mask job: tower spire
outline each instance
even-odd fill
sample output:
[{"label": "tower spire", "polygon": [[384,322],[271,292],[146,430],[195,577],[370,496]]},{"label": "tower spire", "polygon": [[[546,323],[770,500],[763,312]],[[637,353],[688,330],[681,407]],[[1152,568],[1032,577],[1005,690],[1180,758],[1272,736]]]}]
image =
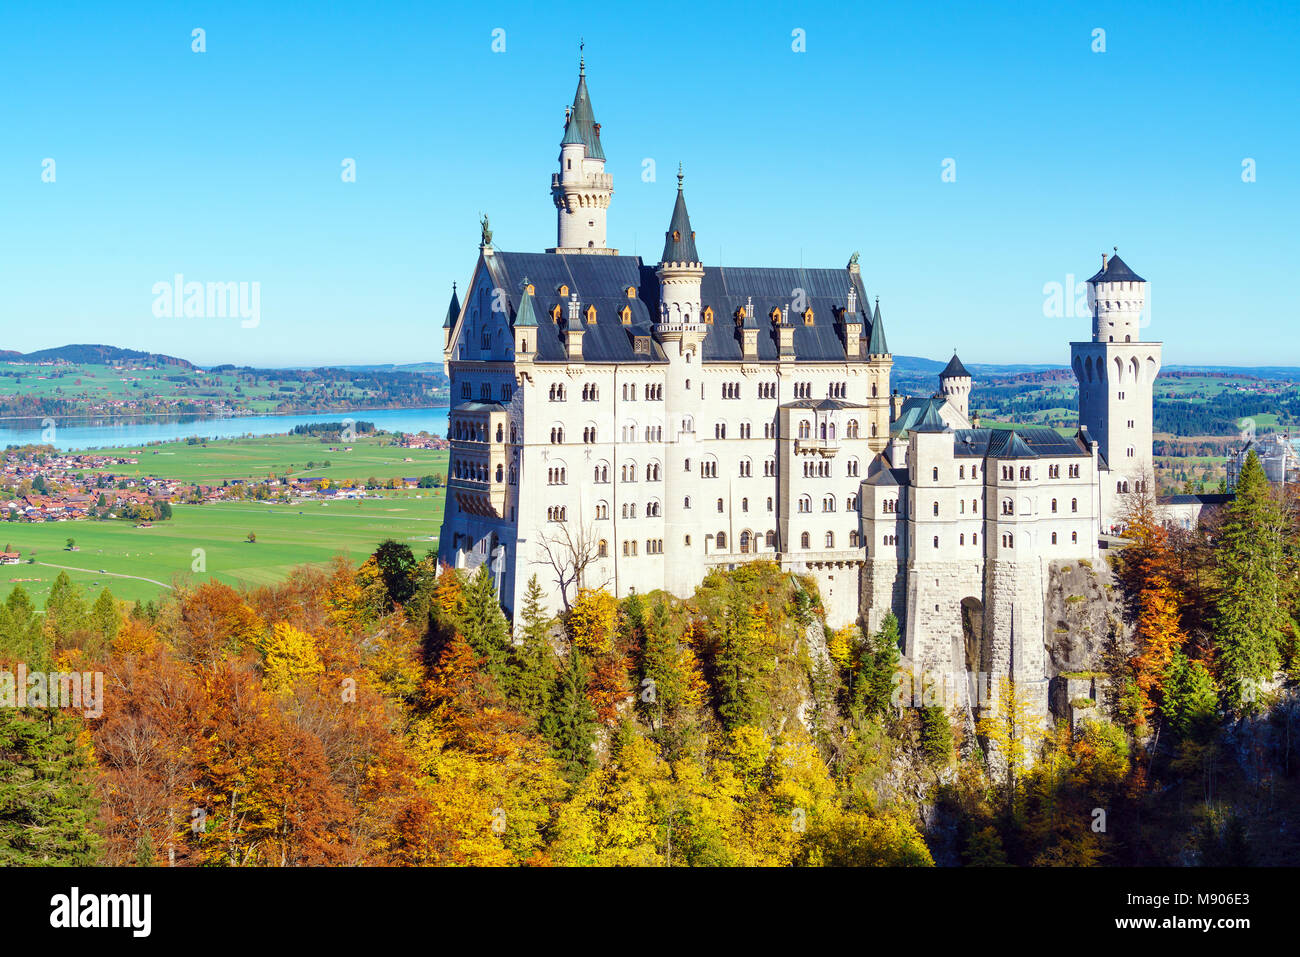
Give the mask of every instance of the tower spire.
[{"label": "tower spire", "polygon": [[683,173],[679,162],[678,181],[678,191],[669,227],[665,235],[665,246],[660,260],[664,263],[696,263],[700,262],[695,243],[695,234],[691,227],[683,190]]},{"label": "tower spire", "polygon": [[611,175],[605,172],[605,156],[601,142],[601,125],[596,122],[585,75],[585,41],[580,43],[579,77],[572,105],[567,109],[559,159],[560,169],[551,179],[552,198],[557,210],[557,243],[553,251],[572,253],[616,254],[606,244],[606,212],[613,192]]}]

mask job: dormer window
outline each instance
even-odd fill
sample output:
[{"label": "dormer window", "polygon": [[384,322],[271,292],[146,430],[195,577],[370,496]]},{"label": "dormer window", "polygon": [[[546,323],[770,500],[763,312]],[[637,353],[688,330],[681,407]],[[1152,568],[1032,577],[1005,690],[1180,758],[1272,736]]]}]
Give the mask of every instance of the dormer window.
[{"label": "dormer window", "polygon": [[525,294],[530,296],[535,294],[535,288],[534,284],[530,283],[525,283],[524,290]]},{"label": "dormer window", "polygon": [[630,307],[625,305],[620,312],[620,316],[621,320],[624,325],[630,325],[631,321],[631,312]]},{"label": "dormer window", "polygon": [[596,323],[596,311],[594,305],[589,305],[586,311],[586,321],[589,323]]},{"label": "dormer window", "polygon": [[680,242],[681,238],[680,230],[673,230],[672,237],[674,242]]},{"label": "dormer window", "polygon": [[551,317],[554,322],[559,323],[561,315],[561,306],[557,303],[551,311]]},{"label": "dormer window", "polygon": [[626,290],[626,295],[628,299],[635,299],[637,296],[637,290],[635,286],[629,286]]},{"label": "dormer window", "polygon": [[803,314],[803,318],[805,326],[812,326],[814,323],[814,313],[812,309],[808,307]]},{"label": "dormer window", "polygon": [[558,295],[563,299],[567,299],[569,295],[569,287],[565,284],[560,284],[557,289]]},{"label": "dormer window", "polygon": [[782,314],[779,307],[774,307],[770,313],[770,317],[773,323],[777,325],[780,325],[782,321]]},{"label": "dormer window", "polygon": [[703,314],[704,322],[711,325],[714,321],[714,313],[712,307],[705,307]]},{"label": "dormer window", "polygon": [[650,340],[648,336],[636,336],[634,339],[634,352],[638,354],[650,354]]}]

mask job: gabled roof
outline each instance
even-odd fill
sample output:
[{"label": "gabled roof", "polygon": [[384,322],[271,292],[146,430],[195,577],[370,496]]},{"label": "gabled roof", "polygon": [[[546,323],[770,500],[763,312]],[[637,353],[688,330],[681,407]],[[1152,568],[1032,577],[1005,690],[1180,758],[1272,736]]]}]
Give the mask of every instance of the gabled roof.
[{"label": "gabled roof", "polygon": [[983,457],[988,456],[997,458],[1074,456],[1087,457],[1090,453],[1077,436],[1067,437],[1050,428],[1038,426],[1019,426],[1012,430],[984,428],[974,429],[960,429],[955,432],[954,454],[961,457]]},{"label": "gabled roof", "polygon": [[940,380],[960,377],[971,378],[971,376],[959,359],[955,352],[953,357],[939,375]]},{"label": "gabled roof", "polygon": [[660,262],[665,263],[696,263],[700,261],[696,250],[694,233],[691,228],[682,187],[682,173],[678,172],[678,189],[674,208],[668,229],[665,234],[665,243]]},{"label": "gabled roof", "polygon": [[800,399],[785,403],[783,407],[791,408],[810,409],[817,411],[827,411],[868,408],[866,406],[838,399],[824,398],[822,399]]},{"label": "gabled roof", "polygon": [[883,468],[867,479],[866,484],[882,487],[894,487],[908,484],[908,474],[906,469]]},{"label": "gabled roof", "polygon": [[905,399],[897,417],[891,424],[891,430],[895,435],[913,428],[932,411],[937,416],[941,408],[946,402],[945,398],[933,396],[929,397],[910,397]]},{"label": "gabled roof", "polygon": [[1104,267],[1088,280],[1089,283],[1127,281],[1134,282],[1142,282],[1146,281],[1131,270],[1116,253],[1106,261]]},{"label": "gabled roof", "polygon": [[601,146],[593,109],[585,80],[585,64],[580,63],[580,74],[572,109],[565,130],[561,145],[580,143],[584,144],[589,158],[604,160],[605,156]]},{"label": "gabled roof", "polygon": [[449,329],[453,327],[459,316],[460,310],[460,305],[456,291],[455,283],[453,283],[453,290],[450,302],[443,326],[444,329]]},{"label": "gabled roof", "polygon": [[889,354],[879,303],[879,299],[877,296],[868,349],[868,355],[885,355]]}]

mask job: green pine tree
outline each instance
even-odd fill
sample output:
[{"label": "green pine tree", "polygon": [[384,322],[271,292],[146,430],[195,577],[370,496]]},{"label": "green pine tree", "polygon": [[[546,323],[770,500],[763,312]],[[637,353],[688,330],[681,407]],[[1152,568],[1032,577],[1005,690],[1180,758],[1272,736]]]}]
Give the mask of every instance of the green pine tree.
[{"label": "green pine tree", "polygon": [[1284,517],[1257,457],[1252,450],[1243,465],[1232,502],[1227,506],[1216,549],[1216,560],[1219,586],[1213,621],[1213,631],[1223,669],[1223,698],[1233,708],[1253,700],[1250,690],[1256,683],[1269,679],[1281,664],[1285,613],[1281,606]]},{"label": "green pine tree", "polygon": [[862,652],[857,680],[854,686],[858,705],[865,714],[872,716],[883,716],[889,712],[895,688],[895,677],[900,659],[899,645],[900,641],[898,622],[892,611],[887,613],[879,629],[870,639]]},{"label": "green pine tree", "polygon": [[590,674],[588,664],[576,649],[571,649],[569,657],[557,680],[551,707],[543,719],[542,730],[550,742],[553,754],[560,763],[564,775],[571,781],[580,780],[596,761],[592,747],[596,729],[596,712],[587,696]]},{"label": "green pine tree", "polygon": [[462,635],[483,662],[481,667],[496,680],[503,691],[508,683],[507,664],[511,646],[509,625],[498,603],[495,582],[487,566],[484,562],[470,579],[463,596],[459,624]]},{"label": "green pine tree", "polygon": [[98,810],[94,792],[91,757],[87,746],[81,743],[82,719],[54,709],[36,708],[0,708],[0,866],[71,865],[97,864],[99,841],[93,826]]},{"label": "green pine tree", "polygon": [[510,690],[511,701],[522,711],[539,723],[550,708],[557,676],[557,659],[549,640],[553,619],[545,613],[544,594],[535,574],[530,578],[519,618],[519,643],[512,648]]},{"label": "green pine tree", "polygon": [[117,636],[121,625],[121,616],[118,610],[116,601],[109,590],[105,588],[100,593],[91,609],[90,616],[94,628],[102,636],[104,644],[111,644]]}]

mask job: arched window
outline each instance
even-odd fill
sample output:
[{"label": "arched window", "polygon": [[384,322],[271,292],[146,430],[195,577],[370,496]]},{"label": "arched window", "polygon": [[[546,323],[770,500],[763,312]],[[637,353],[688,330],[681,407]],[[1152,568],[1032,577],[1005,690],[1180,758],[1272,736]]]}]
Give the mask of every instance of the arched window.
[{"label": "arched window", "polygon": [[747,554],[750,550],[751,536],[750,531],[746,530],[741,532],[739,539],[739,552],[742,554]]},{"label": "arched window", "polygon": [[723,531],[719,531],[716,536],[715,540],[717,549],[720,551],[725,551],[727,544],[727,534]]},{"label": "arched window", "polygon": [[598,544],[598,558],[604,558],[608,557],[608,545],[606,540],[601,539]]},{"label": "arched window", "polygon": [[1072,499],[1071,508],[1072,512],[1077,513],[1078,509],[1078,503],[1077,498]]},{"label": "arched window", "polygon": [[828,549],[834,549],[834,533],[828,530],[825,534],[825,547]]},{"label": "arched window", "polygon": [[776,548],[776,535],[774,530],[770,530],[766,532],[765,541],[765,545],[769,548]]},{"label": "arched window", "polygon": [[806,549],[810,549],[810,534],[804,531],[801,535],[801,548]]}]

